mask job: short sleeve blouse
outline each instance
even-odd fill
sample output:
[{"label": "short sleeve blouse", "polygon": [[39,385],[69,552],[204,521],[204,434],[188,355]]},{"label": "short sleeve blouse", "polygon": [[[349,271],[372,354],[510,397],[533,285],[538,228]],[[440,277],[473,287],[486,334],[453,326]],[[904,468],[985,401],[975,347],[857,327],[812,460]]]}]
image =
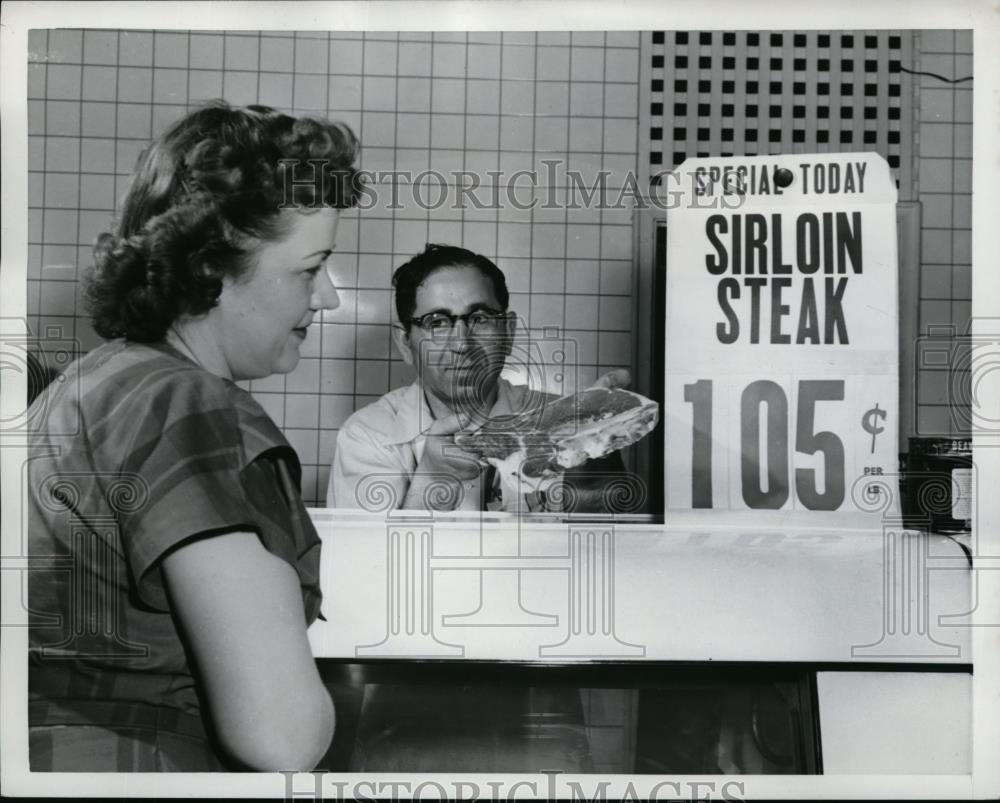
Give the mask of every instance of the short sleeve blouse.
[{"label": "short sleeve blouse", "polygon": [[189,539],[240,529],[256,533],[267,550],[289,563],[299,574],[307,625],[320,614],[319,540],[299,494],[300,466],[294,450],[256,401],[234,383],[210,374],[168,346],[112,342],[98,347],[66,372],[62,382],[37,400],[31,415],[44,424],[32,447],[29,465],[29,541],[33,570],[29,577],[31,668],[28,680],[34,700],[131,700],[196,712],[199,708],[198,691],[170,607],[159,566],[164,554]]}]

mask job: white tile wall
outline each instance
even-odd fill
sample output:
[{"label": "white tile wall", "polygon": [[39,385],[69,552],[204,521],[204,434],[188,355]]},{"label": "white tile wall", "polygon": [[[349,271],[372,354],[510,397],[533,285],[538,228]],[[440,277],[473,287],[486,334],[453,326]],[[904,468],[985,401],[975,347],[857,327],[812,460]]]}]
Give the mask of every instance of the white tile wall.
[{"label": "white tile wall", "polygon": [[[29,310],[36,324],[58,322],[87,349],[98,342],[85,316],[76,281],[90,263],[89,249],[98,234],[108,228],[137,156],[148,140],[200,101],[222,96],[234,104],[262,102],[296,113],[320,114],[351,123],[364,144],[361,166],[369,170],[438,170],[443,180],[424,179],[419,196],[406,181],[382,180],[374,208],[344,216],[336,273],[342,303],[304,347],[304,358],[294,374],[250,383],[251,390],[288,434],[306,466],[305,496],[310,503],[322,500],[336,430],[350,412],[414,376],[393,352],[389,333],[394,311],[388,286],[394,268],[432,241],[460,243],[495,259],[507,273],[514,307],[522,315],[525,335],[555,328],[574,339],[583,382],[605,364],[631,365],[631,345],[627,336],[631,286],[631,226],[627,215],[604,215],[589,209],[519,209],[505,199],[515,171],[543,169],[541,158],[561,159],[554,198],[568,198],[565,164],[583,173],[588,187],[596,170],[609,169],[620,187],[625,172],[635,169],[639,90],[637,33],[341,33],[54,30],[31,33],[29,72]],[[416,200],[457,196],[455,170],[476,174],[485,200],[494,188],[501,203],[482,210],[469,203],[426,210]],[[521,176],[513,203],[531,201],[532,180]]]},{"label": "white tile wall", "polygon": [[[919,139],[916,178],[918,198],[922,206],[921,256],[919,298],[918,337],[933,336],[944,341],[967,332],[971,311],[971,191],[972,81],[951,82],[929,75],[913,76],[919,83],[918,125]],[[947,366],[916,365],[916,436],[969,436],[968,377],[959,374],[960,382],[955,386]],[[972,31],[920,31],[916,51],[921,55],[915,69],[955,80],[972,76]]]},{"label": "white tile wall", "polygon": [[[603,367],[632,364],[630,321],[633,290],[630,212],[564,207],[582,189],[567,178],[566,166],[581,173],[588,189],[597,170],[609,170],[608,189],[619,188],[637,165],[639,107],[648,100],[639,82],[639,33],[624,32],[410,33],[51,31],[33,31],[29,44],[29,311],[36,325],[58,323],[86,349],[96,344],[73,283],[89,264],[89,246],[109,224],[138,153],[153,136],[199,101],[222,96],[234,103],[267,102],[292,112],[321,114],[351,123],[364,144],[361,167],[371,170],[437,170],[445,179],[421,184],[422,198],[456,197],[454,171],[474,171],[486,187],[500,188],[501,208],[450,207],[422,209],[407,181],[382,180],[374,208],[344,216],[336,274],[343,304],[306,344],[307,357],[294,374],[253,384],[252,392],[299,445],[308,470],[305,496],[310,503],[322,500],[336,429],[354,408],[413,377],[390,348],[391,296],[387,289],[392,270],[430,240],[464,244],[496,260],[507,275],[515,307],[534,336],[554,326],[571,338],[581,366],[576,379],[585,383]],[[971,297],[971,83],[950,84],[919,77],[919,157],[915,173],[923,219],[919,326],[949,324],[964,331]],[[936,31],[919,33],[917,68],[954,77],[971,74],[971,33]],[[927,368],[918,373],[918,430],[952,432],[956,426],[942,395],[943,373]],[[544,197],[550,183],[556,208],[517,209],[510,201]],[[510,185],[516,170],[539,170],[535,186],[525,177]],[[559,160],[553,182],[545,172],[544,159]]]}]

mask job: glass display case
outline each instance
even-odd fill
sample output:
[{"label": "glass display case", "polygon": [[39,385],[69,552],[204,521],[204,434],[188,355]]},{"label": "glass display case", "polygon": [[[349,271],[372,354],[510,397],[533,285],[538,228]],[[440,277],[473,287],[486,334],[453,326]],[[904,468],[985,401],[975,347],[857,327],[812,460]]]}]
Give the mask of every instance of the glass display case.
[{"label": "glass display case", "polygon": [[779,665],[681,666],[653,663],[536,666],[510,663],[462,662],[351,663],[323,660],[320,668],[337,706],[338,722],[334,742],[319,768],[337,772],[435,772],[655,774],[814,774],[821,770],[816,714],[814,674],[809,669]]}]

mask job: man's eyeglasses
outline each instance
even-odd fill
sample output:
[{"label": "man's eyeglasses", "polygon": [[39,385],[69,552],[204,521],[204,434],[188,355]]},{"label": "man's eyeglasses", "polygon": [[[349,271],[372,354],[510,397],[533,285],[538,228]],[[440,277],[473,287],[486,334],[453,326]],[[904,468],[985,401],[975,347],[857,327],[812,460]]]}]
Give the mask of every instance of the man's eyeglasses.
[{"label": "man's eyeglasses", "polygon": [[508,319],[508,313],[489,310],[477,310],[461,315],[453,315],[442,312],[433,312],[414,318],[409,319],[409,323],[419,327],[429,334],[434,340],[441,341],[446,340],[454,328],[458,321],[463,321],[469,334],[474,334],[493,331],[504,321]]}]

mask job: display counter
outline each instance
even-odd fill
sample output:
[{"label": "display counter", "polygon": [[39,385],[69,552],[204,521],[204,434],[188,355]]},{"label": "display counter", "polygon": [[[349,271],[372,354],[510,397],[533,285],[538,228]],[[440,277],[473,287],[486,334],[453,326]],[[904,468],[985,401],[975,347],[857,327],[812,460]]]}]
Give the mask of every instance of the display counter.
[{"label": "display counter", "polygon": [[964,615],[972,609],[969,564],[963,548],[953,538],[909,531],[868,516],[760,515],[721,512],[671,514],[665,524],[635,516],[595,518],[484,516],[395,511],[391,515],[316,509],[312,515],[322,539],[323,620],[315,624],[309,634],[316,656],[345,659],[449,659],[551,662],[608,660],[837,662],[876,661],[969,663],[969,630]]},{"label": "display counter", "polygon": [[[967,772],[970,761],[971,663],[968,615],[973,607],[970,564],[964,547],[953,538],[914,532],[872,515],[682,513],[660,523],[641,516],[575,518],[555,515],[519,519],[509,515],[315,510],[311,512],[322,540],[323,619],[310,628],[310,640],[338,708],[338,734],[322,767],[340,771],[467,772],[733,773],[863,772],[874,763],[880,772]],[[878,700],[886,721],[870,721],[871,700]]]}]

